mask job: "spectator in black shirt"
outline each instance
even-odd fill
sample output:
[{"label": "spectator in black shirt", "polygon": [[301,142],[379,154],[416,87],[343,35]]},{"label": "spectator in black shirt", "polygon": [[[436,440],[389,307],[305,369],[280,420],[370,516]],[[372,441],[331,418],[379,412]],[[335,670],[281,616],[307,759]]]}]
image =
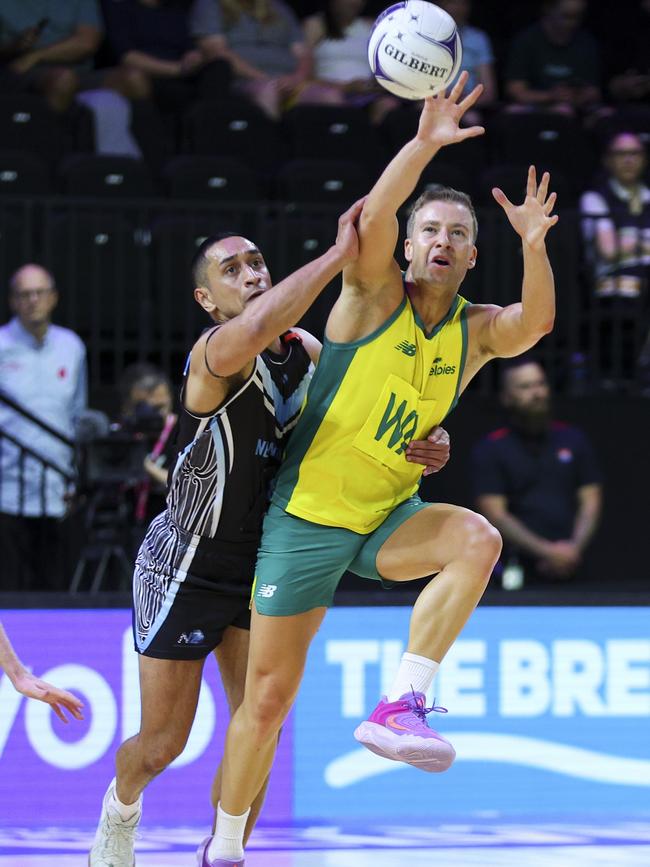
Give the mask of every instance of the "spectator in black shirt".
[{"label": "spectator in black shirt", "polygon": [[538,22],[515,36],[511,46],[505,77],[506,95],[517,108],[557,111],[571,114],[594,107],[601,100],[600,83],[600,53],[598,44],[594,37],[581,28],[586,5],[585,0],[546,0],[542,14]]},{"label": "spectator in black shirt", "polygon": [[511,424],[488,435],[475,448],[472,455],[472,477],[476,506],[501,533],[504,540],[504,563],[515,558],[522,567],[526,583],[571,579],[576,575],[585,549],[596,530],[601,509],[600,474],[592,448],[584,434],[577,428],[551,420],[550,388],[541,365],[526,355],[509,362],[503,373],[501,398]]}]

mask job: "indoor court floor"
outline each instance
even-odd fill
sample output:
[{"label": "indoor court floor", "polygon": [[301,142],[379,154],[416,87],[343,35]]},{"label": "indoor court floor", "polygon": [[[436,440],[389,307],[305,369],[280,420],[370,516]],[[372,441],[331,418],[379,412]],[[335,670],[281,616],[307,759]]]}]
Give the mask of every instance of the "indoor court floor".
[{"label": "indoor court floor", "polygon": [[[256,832],[246,858],[246,867],[408,867],[450,867],[458,865],[489,867],[646,867],[650,864],[650,820],[601,822],[596,820],[521,822],[495,818],[464,824],[455,821],[428,828],[343,826],[328,825],[293,828],[262,827]],[[49,828],[35,829],[0,829],[0,867],[84,867],[93,831]],[[175,829],[142,829],[136,850],[138,867],[192,867],[196,864],[195,849],[205,829],[183,827]]]}]

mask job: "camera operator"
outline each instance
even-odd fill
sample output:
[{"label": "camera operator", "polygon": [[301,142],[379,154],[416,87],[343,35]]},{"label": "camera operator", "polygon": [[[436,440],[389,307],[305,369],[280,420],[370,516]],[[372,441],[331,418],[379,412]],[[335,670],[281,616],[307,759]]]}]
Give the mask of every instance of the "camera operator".
[{"label": "camera operator", "polygon": [[143,467],[146,477],[137,484],[134,508],[134,515],[138,526],[147,525],[152,518],[164,509],[168,469],[175,455],[173,431],[176,423],[176,415],[173,411],[173,400],[171,383],[163,371],[151,364],[145,362],[134,364],[125,370],[120,388],[121,398],[120,427],[123,432],[149,436],[154,443],[144,460]]}]

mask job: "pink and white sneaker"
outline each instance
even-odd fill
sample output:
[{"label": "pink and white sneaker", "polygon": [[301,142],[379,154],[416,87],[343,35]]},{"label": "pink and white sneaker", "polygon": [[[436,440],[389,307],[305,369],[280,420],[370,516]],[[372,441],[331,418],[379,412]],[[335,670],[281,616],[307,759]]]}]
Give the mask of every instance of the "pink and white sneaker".
[{"label": "pink and white sneaker", "polygon": [[208,855],[208,849],[212,839],[212,835],[204,839],[197,851],[197,863],[198,867],[244,867],[244,859],[234,861],[221,859],[209,860]]},{"label": "pink and white sneaker", "polygon": [[454,748],[446,739],[429,727],[426,721],[426,715],[433,711],[447,713],[447,709],[433,705],[430,709],[425,706],[425,697],[423,693],[413,691],[404,695],[397,701],[389,702],[384,696],[368,719],[360,724],[354,732],[354,738],[371,751],[385,758],[406,763],[428,772],[442,772],[447,770],[453,762],[456,754]]}]

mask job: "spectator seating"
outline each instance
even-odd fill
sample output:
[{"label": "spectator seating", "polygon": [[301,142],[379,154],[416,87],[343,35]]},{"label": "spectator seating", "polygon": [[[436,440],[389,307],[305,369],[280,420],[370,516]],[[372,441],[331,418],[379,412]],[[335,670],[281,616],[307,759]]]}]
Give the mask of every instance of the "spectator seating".
[{"label": "spectator seating", "polygon": [[59,180],[64,193],[75,196],[88,196],[106,198],[144,197],[154,195],[154,185],[150,170],[144,162],[130,157],[81,154],[75,154],[64,160],[58,170]]},{"label": "spectator seating", "polygon": [[50,168],[42,158],[35,154],[16,150],[0,152],[0,195],[48,195],[51,190],[51,179]]}]

